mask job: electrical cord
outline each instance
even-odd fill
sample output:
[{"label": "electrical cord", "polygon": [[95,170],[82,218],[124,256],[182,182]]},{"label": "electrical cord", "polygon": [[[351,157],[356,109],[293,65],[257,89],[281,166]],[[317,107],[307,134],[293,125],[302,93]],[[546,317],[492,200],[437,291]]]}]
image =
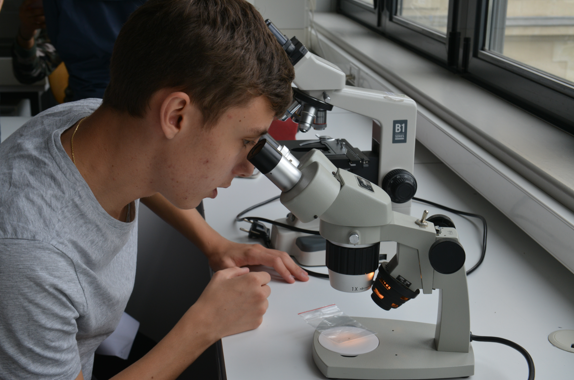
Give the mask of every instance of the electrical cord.
[{"label": "electrical cord", "polygon": [[486,252],[487,240],[487,224],[486,220],[483,216],[458,210],[453,209],[430,201],[415,197],[411,198],[418,202],[422,202],[453,213],[455,214],[473,217],[477,218],[481,220],[483,224],[483,239],[481,255],[477,263],[465,273],[468,276],[473,272],[481,265],[484,260]]},{"label": "electrical cord", "polygon": [[261,221],[272,224],[292,230],[298,232],[310,234],[315,235],[319,235],[318,231],[309,230],[300,228],[283,223],[268,219],[264,218],[247,216],[249,217],[243,217],[244,214],[255,209],[268,204],[280,198],[280,196],[275,196],[248,208],[240,212],[235,218],[236,222],[242,221],[246,221],[253,224],[253,221]]},{"label": "electrical cord", "polygon": [[242,215],[243,215],[248,212],[265,205],[270,203],[280,198],[280,195],[279,195],[266,200],[248,208],[244,210],[237,215],[235,219],[236,222],[241,221],[243,220]]},{"label": "electrical cord", "polygon": [[319,231],[309,230],[293,226],[287,224],[264,218],[247,216],[249,217],[245,217],[241,220],[249,222],[256,221],[260,221],[268,223],[289,229],[298,232],[314,235],[320,235]]},{"label": "electrical cord", "polygon": [[301,268],[303,269],[307,272],[309,276],[317,277],[318,278],[323,278],[328,279],[329,277],[329,275],[324,273],[321,273],[309,270],[306,268]]},{"label": "electrical cord", "polygon": [[532,358],[526,349],[519,345],[509,340],[503,338],[487,336],[478,336],[471,333],[470,337],[470,341],[492,342],[506,345],[515,349],[521,353],[527,361],[529,374],[528,376],[528,380],[534,380],[535,376],[535,366]]}]

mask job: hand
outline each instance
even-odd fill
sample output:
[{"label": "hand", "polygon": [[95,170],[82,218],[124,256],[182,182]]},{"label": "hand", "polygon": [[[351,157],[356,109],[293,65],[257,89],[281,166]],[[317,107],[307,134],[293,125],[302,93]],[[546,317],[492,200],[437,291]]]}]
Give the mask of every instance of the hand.
[{"label": "hand", "polygon": [[249,268],[239,268],[235,267],[216,272],[198,300],[190,310],[190,314],[199,313],[204,324],[213,332],[215,340],[231,335],[257,328],[261,323],[268,306],[267,299],[271,291],[267,284],[270,280],[270,275],[265,272],[249,272]]},{"label": "hand", "polygon": [[208,256],[209,263],[212,269],[216,271],[221,269],[233,267],[241,267],[251,265],[263,265],[273,267],[282,277],[287,283],[294,283],[296,279],[300,281],[308,281],[308,274],[296,264],[290,256],[285,252],[266,248],[258,244],[244,244],[236,243],[225,239],[221,243],[220,247],[211,252]]},{"label": "hand", "polygon": [[45,20],[44,11],[42,3],[42,0],[25,0],[21,6],[19,11],[20,25],[18,36],[24,41],[28,41],[33,38],[36,30],[38,29],[45,28]]}]

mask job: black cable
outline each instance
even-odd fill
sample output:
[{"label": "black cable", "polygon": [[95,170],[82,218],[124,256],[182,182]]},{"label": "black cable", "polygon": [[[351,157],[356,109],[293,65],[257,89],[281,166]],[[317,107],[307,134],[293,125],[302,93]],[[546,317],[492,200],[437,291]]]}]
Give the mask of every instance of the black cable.
[{"label": "black cable", "polygon": [[260,207],[270,203],[280,198],[280,196],[275,196],[248,208],[242,211],[236,216],[235,221],[237,222],[246,220],[247,221],[263,221],[268,223],[273,224],[298,232],[316,235],[319,235],[319,232],[310,230],[303,229],[286,224],[271,220],[263,218],[255,217],[241,217],[246,213]]},{"label": "black cable", "polygon": [[321,278],[329,278],[329,275],[327,274],[311,271],[306,268],[301,268],[304,270],[311,276]]},{"label": "black cable", "polygon": [[460,215],[468,216],[477,218],[481,220],[483,224],[483,239],[481,255],[477,263],[470,269],[466,273],[467,276],[473,272],[481,265],[484,260],[486,252],[487,242],[487,224],[486,220],[483,216],[450,208],[430,201],[415,197],[412,198],[412,199],[419,202],[425,203],[450,212]]},{"label": "black cable", "polygon": [[243,220],[250,221],[261,221],[272,224],[292,230],[298,232],[300,232],[313,235],[320,235],[319,231],[308,230],[292,226],[287,224],[264,218],[256,217],[245,217],[241,219]]},{"label": "black cable", "polygon": [[269,199],[250,207],[246,209],[241,212],[236,216],[235,221],[241,221],[245,218],[241,218],[241,216],[248,212],[272,202],[280,198],[280,195]]},{"label": "black cable", "polygon": [[535,366],[532,358],[526,349],[519,345],[509,340],[503,338],[486,336],[478,336],[471,333],[470,338],[471,342],[472,341],[492,342],[506,345],[515,349],[521,353],[527,361],[529,373],[528,380],[534,380],[535,376]]}]

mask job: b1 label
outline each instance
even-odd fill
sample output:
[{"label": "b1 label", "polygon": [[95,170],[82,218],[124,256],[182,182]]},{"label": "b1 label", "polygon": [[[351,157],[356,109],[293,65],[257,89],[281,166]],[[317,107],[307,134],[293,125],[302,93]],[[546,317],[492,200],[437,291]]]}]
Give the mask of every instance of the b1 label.
[{"label": "b1 label", "polygon": [[399,143],[406,143],[407,141],[407,120],[394,120],[393,123],[393,139],[392,144]]}]

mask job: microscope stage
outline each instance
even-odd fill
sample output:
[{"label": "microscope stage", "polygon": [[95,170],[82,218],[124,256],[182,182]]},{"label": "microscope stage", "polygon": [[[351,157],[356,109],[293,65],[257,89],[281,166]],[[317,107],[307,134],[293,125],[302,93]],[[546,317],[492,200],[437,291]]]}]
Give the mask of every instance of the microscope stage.
[{"label": "microscope stage", "polygon": [[355,356],[345,356],[327,349],[319,341],[320,333],[316,331],[313,340],[313,359],[320,370],[327,378],[356,379],[438,379],[464,377],[474,375],[474,356],[469,336],[469,353],[436,351],[434,342],[436,325],[414,322],[372,318],[354,318],[366,328],[377,333],[380,345],[373,351]]}]

